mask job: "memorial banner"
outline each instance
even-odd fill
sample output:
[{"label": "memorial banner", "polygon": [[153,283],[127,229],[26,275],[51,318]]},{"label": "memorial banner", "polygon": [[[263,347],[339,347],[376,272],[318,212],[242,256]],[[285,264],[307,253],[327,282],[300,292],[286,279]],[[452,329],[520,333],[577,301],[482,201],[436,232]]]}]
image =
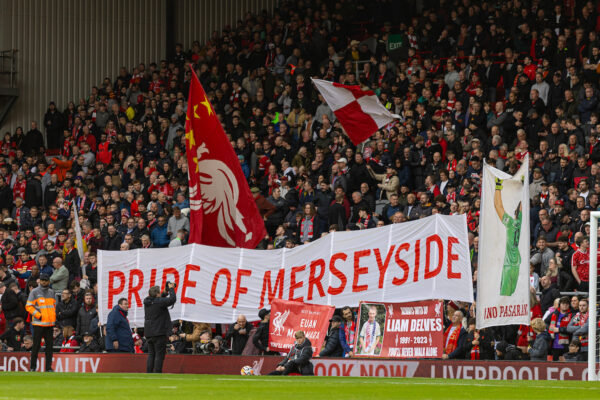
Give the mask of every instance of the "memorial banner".
[{"label": "memorial banner", "polygon": [[128,251],[100,251],[98,258],[98,303],[100,319],[105,324],[108,314],[122,297],[129,300],[128,319],[133,326],[143,326],[144,318],[143,301],[152,285],[164,286],[167,280],[176,283],[177,302],[170,311],[171,318],[210,323],[231,323],[242,313],[250,320],[256,320],[260,308],[269,308],[273,298],[340,307],[347,305],[356,305],[362,300],[376,302],[397,302],[425,300],[435,298],[473,302],[473,294],[466,221],[465,215],[449,216],[435,215],[424,219],[372,229],[349,232],[335,232],[308,244],[289,249],[265,250],[252,250],[240,248],[221,248],[194,244],[175,248],[139,249]]},{"label": "memorial banner", "polygon": [[479,253],[478,264],[476,324],[478,329],[494,326],[521,324],[530,325],[529,310],[529,252],[529,187],[528,156],[521,166],[513,177],[504,172],[485,164],[483,170],[480,223],[479,228]]},{"label": "memorial banner", "polygon": [[273,299],[271,303],[271,309],[269,333],[269,350],[273,350],[287,353],[294,344],[296,331],[303,331],[306,337],[310,340],[313,350],[313,356],[317,356],[322,346],[327,333],[329,322],[335,310],[334,306],[327,306],[308,304],[300,302],[277,299]]},{"label": "memorial banner", "polygon": [[361,302],[359,307],[358,326],[355,347],[355,357],[414,358],[441,358],[443,346],[443,301],[437,300],[428,300],[419,302],[401,303],[381,303]]}]

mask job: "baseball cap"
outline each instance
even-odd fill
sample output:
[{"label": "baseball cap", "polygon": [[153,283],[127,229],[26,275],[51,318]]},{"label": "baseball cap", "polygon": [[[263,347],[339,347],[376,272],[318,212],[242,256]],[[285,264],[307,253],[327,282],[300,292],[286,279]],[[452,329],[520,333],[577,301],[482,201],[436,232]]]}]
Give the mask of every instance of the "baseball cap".
[{"label": "baseball cap", "polygon": [[41,273],[39,279],[42,281],[49,281],[50,279],[49,275],[45,273]]},{"label": "baseball cap", "polygon": [[258,315],[261,320],[265,318],[266,315],[270,314],[270,311],[264,308],[259,311]]},{"label": "baseball cap", "polygon": [[342,322],[342,318],[338,315],[334,315],[329,321],[330,322]]},{"label": "baseball cap", "polygon": [[557,205],[564,206],[564,201],[561,199],[557,199],[559,200],[556,200],[554,204]]}]

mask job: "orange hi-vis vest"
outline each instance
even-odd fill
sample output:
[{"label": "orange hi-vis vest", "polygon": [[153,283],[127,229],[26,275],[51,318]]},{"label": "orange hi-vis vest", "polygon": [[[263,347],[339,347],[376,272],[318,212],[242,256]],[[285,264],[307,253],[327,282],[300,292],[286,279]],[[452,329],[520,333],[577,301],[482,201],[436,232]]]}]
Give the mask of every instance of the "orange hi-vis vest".
[{"label": "orange hi-vis vest", "polygon": [[49,287],[46,288],[39,286],[32,290],[30,294],[25,308],[26,308],[27,312],[32,315],[32,324],[36,326],[54,326],[56,321],[56,310],[55,312],[56,303],[54,291]]}]

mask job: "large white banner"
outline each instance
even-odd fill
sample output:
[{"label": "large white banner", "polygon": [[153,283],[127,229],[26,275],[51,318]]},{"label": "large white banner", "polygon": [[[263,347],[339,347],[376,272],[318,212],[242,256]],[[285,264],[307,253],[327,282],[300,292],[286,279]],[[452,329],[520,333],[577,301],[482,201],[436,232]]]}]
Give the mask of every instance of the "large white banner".
[{"label": "large white banner", "polygon": [[309,303],[341,307],[346,305],[357,306],[360,301],[400,302],[442,298],[473,302],[473,295],[466,222],[465,216],[449,216],[435,215],[421,220],[352,232],[336,232],[311,243],[291,249],[257,250],[190,245],[174,248],[133,250],[129,251],[100,251],[98,268],[99,310],[101,322],[106,322],[108,312],[115,306],[120,298],[127,298],[130,304],[129,321],[133,326],[142,326],[144,319],[143,301],[150,287],[172,281],[177,284],[177,302],[170,312],[172,318],[198,322],[223,323],[234,321],[239,314],[245,314],[249,320],[256,320],[258,311],[264,307],[268,308],[272,299],[299,300]]},{"label": "large white banner", "polygon": [[530,320],[529,313],[529,201],[528,158],[526,158],[514,177],[484,163],[483,172],[480,224],[479,229],[479,258],[478,258],[476,323],[478,328],[503,325],[520,324],[529,325]]}]

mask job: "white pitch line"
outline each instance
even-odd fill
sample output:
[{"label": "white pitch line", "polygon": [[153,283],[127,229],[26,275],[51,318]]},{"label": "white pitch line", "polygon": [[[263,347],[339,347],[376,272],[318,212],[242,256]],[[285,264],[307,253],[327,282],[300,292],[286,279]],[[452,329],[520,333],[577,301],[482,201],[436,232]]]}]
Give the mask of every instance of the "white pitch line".
[{"label": "white pitch line", "polygon": [[[454,382],[450,381],[438,382],[412,382],[408,380],[404,381],[391,381],[379,378],[365,380],[364,377],[343,377],[353,379],[359,378],[357,380],[362,378],[361,383],[382,385],[380,384],[397,385],[424,385],[428,386],[433,385],[441,385],[446,386],[450,385],[455,386],[466,386],[489,387],[506,387],[508,384],[481,383],[476,381],[462,382]],[[281,378],[256,379],[236,378],[217,378],[218,381],[234,381],[257,382],[291,382],[295,381],[300,382],[325,382],[322,380],[312,378],[299,378],[301,379],[286,377]],[[598,388],[592,387],[588,388],[573,386],[555,386],[533,385],[528,385],[523,388],[560,389],[594,390],[598,390]]]}]

